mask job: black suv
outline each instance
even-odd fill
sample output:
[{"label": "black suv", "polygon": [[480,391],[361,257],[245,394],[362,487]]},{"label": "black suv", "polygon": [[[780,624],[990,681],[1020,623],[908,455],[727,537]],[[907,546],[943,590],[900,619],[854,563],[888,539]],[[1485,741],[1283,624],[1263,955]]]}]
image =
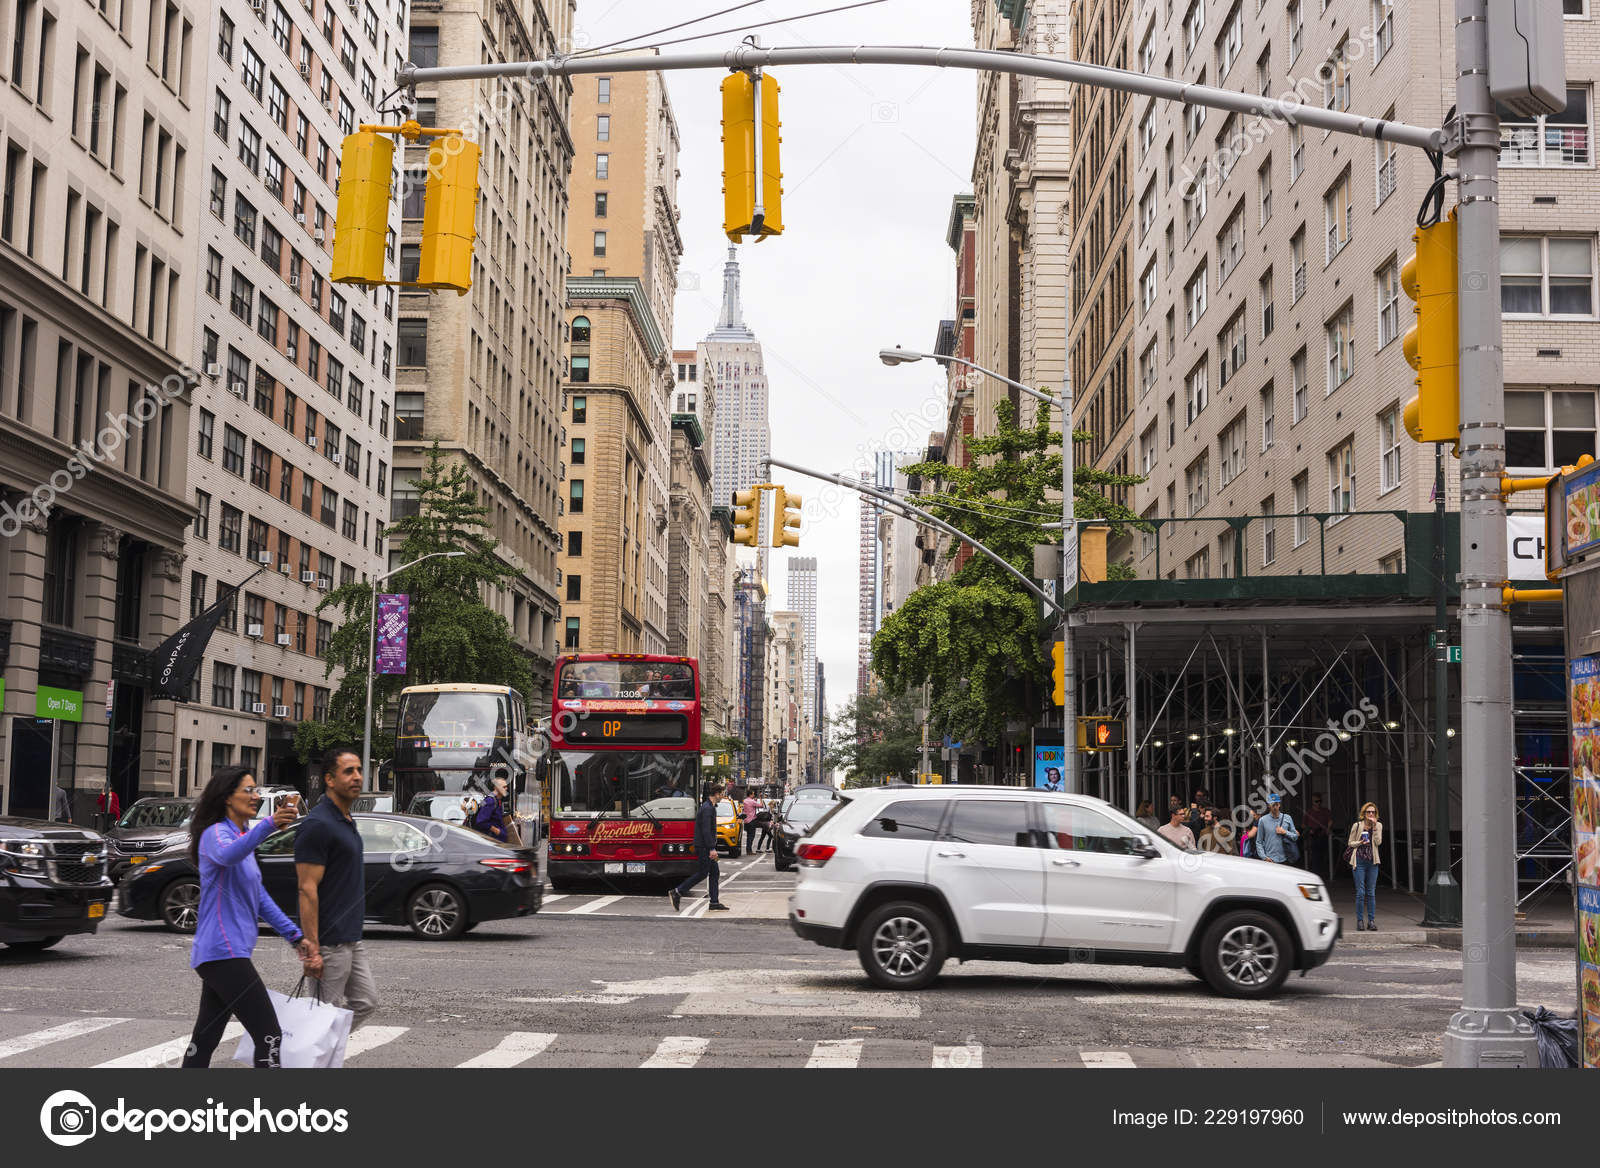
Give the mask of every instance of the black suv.
[{"label": "black suv", "polygon": [[105,838],[95,832],[66,824],[13,817],[0,817],[0,941],[13,948],[39,950],[51,947],[68,935],[93,934],[104,918],[112,887],[108,874],[108,854]]}]

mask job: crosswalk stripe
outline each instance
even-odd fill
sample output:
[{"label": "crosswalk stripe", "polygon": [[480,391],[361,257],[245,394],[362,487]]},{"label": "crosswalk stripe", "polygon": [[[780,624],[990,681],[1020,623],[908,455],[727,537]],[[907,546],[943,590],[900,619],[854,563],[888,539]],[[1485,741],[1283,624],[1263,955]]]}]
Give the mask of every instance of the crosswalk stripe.
[{"label": "crosswalk stripe", "polygon": [[960,1046],[933,1046],[932,1069],[965,1068],[983,1068],[983,1047],[974,1043]]},{"label": "crosswalk stripe", "polygon": [[706,1038],[686,1036],[673,1036],[662,1039],[651,1056],[641,1064],[641,1068],[659,1069],[664,1068],[689,1068],[695,1065],[709,1046],[710,1040]]},{"label": "crosswalk stripe", "polygon": [[0,1041],[0,1061],[49,1044],[89,1034],[131,1020],[127,1018],[113,1017],[95,1017],[79,1019],[46,1029]]},{"label": "crosswalk stripe", "polygon": [[1085,1067],[1099,1069],[1132,1069],[1136,1066],[1131,1055],[1123,1051],[1080,1051],[1080,1057]]},{"label": "crosswalk stripe", "polygon": [[380,1026],[367,1025],[352,1032],[348,1040],[345,1053],[346,1061],[393,1041],[408,1031],[410,1027]]},{"label": "crosswalk stripe", "polygon": [[[174,1067],[179,1066],[190,1044],[192,1033],[137,1051],[95,1065],[97,1069],[163,1067]],[[245,1033],[243,1026],[237,1021],[232,1021],[226,1027],[212,1060],[214,1064],[220,1060],[231,1059],[233,1051],[232,1045]]]},{"label": "crosswalk stripe", "polygon": [[541,1054],[558,1036],[552,1033],[513,1032],[506,1035],[494,1048],[459,1064],[458,1068],[504,1068],[517,1066]]},{"label": "crosswalk stripe", "polygon": [[563,910],[564,915],[591,914],[602,908],[622,900],[623,896],[617,895],[603,896],[596,900],[572,909]]},{"label": "crosswalk stripe", "polygon": [[807,1069],[822,1068],[855,1068],[859,1064],[864,1044],[863,1039],[844,1039],[840,1040],[822,1040],[817,1042],[807,1063]]},{"label": "crosswalk stripe", "polygon": [[570,894],[560,893],[547,894],[542,897],[542,904],[549,904],[567,898]]}]

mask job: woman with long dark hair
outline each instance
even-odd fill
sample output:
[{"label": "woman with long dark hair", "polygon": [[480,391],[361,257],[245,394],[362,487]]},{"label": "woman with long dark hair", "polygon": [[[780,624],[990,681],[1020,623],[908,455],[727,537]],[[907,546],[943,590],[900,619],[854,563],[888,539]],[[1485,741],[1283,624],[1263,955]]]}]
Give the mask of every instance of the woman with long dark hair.
[{"label": "woman with long dark hair", "polygon": [[272,817],[250,827],[263,799],[250,768],[229,765],[216,771],[200,795],[190,825],[190,855],[199,870],[201,891],[191,964],[204,986],[193,1038],[183,1061],[183,1067],[208,1067],[230,1016],[236,1016],[254,1041],[256,1068],[278,1068],[282,1033],[271,1000],[251,960],[258,935],[258,921],[263,918],[306,959],[311,951],[302,934],[264,891],[254,851],[268,836],[292,823],[297,815],[296,799],[281,802]]}]

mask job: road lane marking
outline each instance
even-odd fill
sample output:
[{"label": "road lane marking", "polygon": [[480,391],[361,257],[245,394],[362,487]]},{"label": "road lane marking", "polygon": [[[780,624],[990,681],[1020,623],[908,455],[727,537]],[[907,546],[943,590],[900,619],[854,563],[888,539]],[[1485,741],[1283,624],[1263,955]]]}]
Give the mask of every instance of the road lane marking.
[{"label": "road lane marking", "polygon": [[368,1025],[352,1032],[348,1040],[345,1052],[345,1060],[356,1057],[395,1040],[408,1031],[410,1027],[380,1026]]},{"label": "road lane marking", "polygon": [[565,899],[571,894],[561,893],[542,896],[542,904],[548,904],[560,900]]},{"label": "road lane marking", "polygon": [[[95,1069],[144,1068],[166,1066],[174,1067],[179,1066],[190,1044],[191,1034],[186,1035],[110,1060],[96,1064]],[[237,1021],[228,1023],[218,1044],[218,1052],[225,1052],[226,1059],[233,1056],[228,1044],[237,1041],[245,1032],[243,1026]]]},{"label": "road lane marking", "polygon": [[549,996],[513,997],[507,999],[511,1002],[533,1004],[626,1004],[637,1000],[637,996],[610,994],[577,993],[576,994]]},{"label": "road lane marking", "polygon": [[861,1039],[841,1039],[839,1040],[822,1040],[817,1042],[806,1065],[807,1069],[824,1068],[854,1068],[858,1066],[865,1041]]},{"label": "road lane marking", "polygon": [[30,1051],[49,1044],[89,1034],[131,1020],[127,1018],[113,1017],[93,1017],[80,1019],[0,1042],[0,1060]]},{"label": "road lane marking", "polygon": [[1134,1069],[1136,1065],[1131,1055],[1123,1051],[1080,1051],[1080,1057],[1085,1067],[1097,1069]]},{"label": "road lane marking", "polygon": [[666,1068],[689,1068],[695,1065],[709,1046],[711,1040],[701,1037],[675,1036],[662,1039],[651,1056],[641,1064],[641,1068],[657,1069]]},{"label": "road lane marking", "polygon": [[622,900],[623,896],[617,895],[603,896],[596,900],[572,909],[564,910],[558,915],[568,915],[591,914],[602,908]]},{"label": "road lane marking", "polygon": [[515,1067],[543,1053],[556,1038],[556,1033],[510,1032],[495,1047],[464,1062],[458,1064],[458,1068],[504,1068]]},{"label": "road lane marking", "polygon": [[979,1069],[983,1067],[983,1049],[981,1045],[975,1043],[961,1046],[934,1046],[933,1052],[932,1069],[966,1068]]}]

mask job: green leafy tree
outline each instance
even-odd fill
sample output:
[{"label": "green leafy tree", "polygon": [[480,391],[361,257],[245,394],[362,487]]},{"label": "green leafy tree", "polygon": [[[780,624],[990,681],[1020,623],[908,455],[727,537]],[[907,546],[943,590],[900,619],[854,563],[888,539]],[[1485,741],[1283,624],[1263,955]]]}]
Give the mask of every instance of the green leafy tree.
[{"label": "green leafy tree", "polygon": [[[933,723],[957,738],[1000,743],[1008,721],[1033,721],[1049,692],[1050,664],[1037,600],[1008,574],[981,555],[973,555],[951,578],[916,589],[883,623],[872,642],[873,668],[890,690],[903,691],[929,685]],[[989,548],[1028,577],[1032,574],[1034,545],[1061,541],[1061,533],[1042,526],[1060,515],[1061,439],[1044,410],[1031,428],[1018,427],[1012,405],[1002,400],[996,408],[996,434],[967,441],[974,458],[970,468],[925,462],[902,468],[909,474],[943,482],[943,489],[918,500],[924,508]],[[1117,475],[1074,461],[1074,506],[1077,519],[1103,519],[1116,536],[1131,527],[1143,527],[1136,514],[1107,495],[1109,490],[1143,482],[1141,476]],[[1092,434],[1076,430],[1074,444],[1090,441]],[[962,545],[953,543],[947,555],[955,556]]]},{"label": "green leafy tree", "polygon": [[710,734],[702,734],[702,753],[710,754],[716,757],[726,755],[730,757],[730,764],[715,763],[708,766],[702,766],[701,772],[703,780],[727,783],[734,778],[731,762],[732,755],[747,748],[747,742],[735,736],[721,736]]},{"label": "green leafy tree", "polygon": [[877,785],[887,779],[915,780],[921,745],[921,720],[915,695],[908,693],[890,696],[879,693],[857,694],[828,719],[828,739],[823,761],[823,770],[838,769],[845,771],[847,788]]},{"label": "green leafy tree", "polygon": [[[392,522],[386,533],[402,564],[435,553],[457,551],[462,557],[429,559],[388,579],[383,590],[410,596],[410,627],[406,675],[379,675],[373,680],[374,752],[378,759],[393,754],[394,739],[380,712],[408,685],[461,682],[512,686],[525,695],[533,689],[529,658],[516,644],[505,619],[481,600],[488,588],[502,586],[517,573],[494,554],[499,542],[487,534],[488,514],[462,464],[446,462],[436,442],[415,485],[419,498],[418,512]],[[318,605],[318,615],[333,608],[344,617],[325,654],[325,677],[341,670],[343,678],[331,697],[327,719],[299,722],[295,734],[295,748],[302,762],[332,745],[359,742],[362,737],[372,595],[370,584],[351,582],[331,591]]]}]

